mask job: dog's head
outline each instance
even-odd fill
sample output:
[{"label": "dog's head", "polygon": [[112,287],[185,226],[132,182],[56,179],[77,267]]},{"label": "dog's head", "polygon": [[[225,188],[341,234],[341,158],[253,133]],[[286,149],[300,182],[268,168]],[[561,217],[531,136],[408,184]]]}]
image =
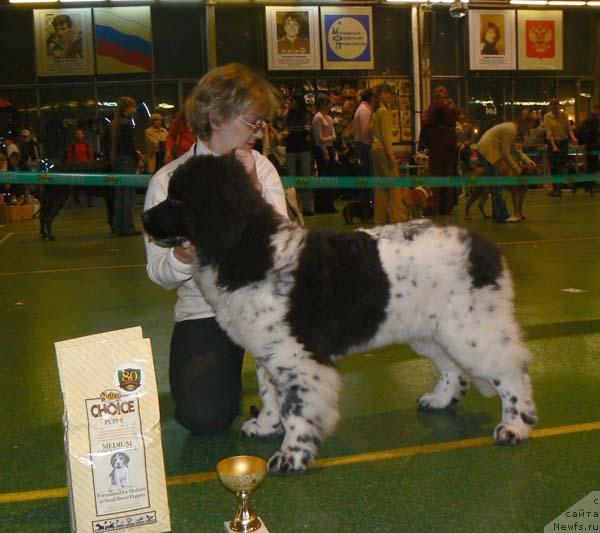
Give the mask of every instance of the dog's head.
[{"label": "dog's head", "polygon": [[130,460],[128,455],[122,452],[117,452],[112,456],[110,461],[113,468],[123,468],[128,466]]},{"label": "dog's head", "polygon": [[200,259],[204,262],[218,261],[235,243],[240,241],[249,217],[272,211],[271,206],[265,202],[241,163],[233,155],[217,156],[203,155],[192,157],[176,169],[170,180],[167,199],[144,212],[143,217],[144,229],[152,241],[161,246],[169,247],[178,246],[189,240],[197,248]]}]

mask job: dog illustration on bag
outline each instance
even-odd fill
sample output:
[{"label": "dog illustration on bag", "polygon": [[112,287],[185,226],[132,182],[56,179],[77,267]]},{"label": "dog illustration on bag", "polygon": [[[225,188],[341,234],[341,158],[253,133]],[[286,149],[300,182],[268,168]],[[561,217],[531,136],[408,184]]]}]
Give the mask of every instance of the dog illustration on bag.
[{"label": "dog illustration on bag", "polygon": [[110,481],[110,490],[124,488],[129,486],[129,477],[128,475],[129,471],[128,467],[130,460],[128,454],[121,452],[117,452],[111,456],[110,462],[112,467],[112,471],[109,475]]}]

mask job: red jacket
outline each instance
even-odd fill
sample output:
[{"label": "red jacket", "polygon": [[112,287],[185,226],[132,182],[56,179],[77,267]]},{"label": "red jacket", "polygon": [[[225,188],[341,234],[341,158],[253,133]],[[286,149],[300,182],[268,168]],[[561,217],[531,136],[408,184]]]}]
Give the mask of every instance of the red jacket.
[{"label": "red jacket", "polygon": [[67,162],[85,162],[94,160],[94,156],[93,151],[88,143],[84,142],[80,142],[74,141],[69,147],[67,154]]},{"label": "red jacket", "polygon": [[183,112],[178,112],[169,130],[166,142],[166,151],[174,155],[173,152],[173,147],[177,145],[177,157],[188,151],[195,142],[196,140],[188,126]]}]

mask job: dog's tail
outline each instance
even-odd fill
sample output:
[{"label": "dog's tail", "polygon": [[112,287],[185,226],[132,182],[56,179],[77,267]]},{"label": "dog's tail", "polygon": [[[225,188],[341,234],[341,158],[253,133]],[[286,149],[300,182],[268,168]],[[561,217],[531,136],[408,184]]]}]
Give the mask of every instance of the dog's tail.
[{"label": "dog's tail", "polygon": [[497,393],[496,389],[486,380],[477,378],[473,378],[473,383],[480,393],[480,394],[486,398],[490,398],[496,395]]}]

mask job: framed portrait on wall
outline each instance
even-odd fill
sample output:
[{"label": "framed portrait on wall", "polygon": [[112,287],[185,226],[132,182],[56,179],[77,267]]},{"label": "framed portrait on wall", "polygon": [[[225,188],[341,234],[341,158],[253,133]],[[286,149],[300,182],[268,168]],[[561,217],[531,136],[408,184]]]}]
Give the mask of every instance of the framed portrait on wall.
[{"label": "framed portrait on wall", "polygon": [[321,26],[323,49],[323,69],[359,70],[374,69],[373,24],[372,7],[321,7]]},{"label": "framed portrait on wall", "polygon": [[37,75],[41,77],[48,76],[63,76],[94,75],[91,8],[76,9],[34,10],[35,47]]},{"label": "framed portrait on wall", "polygon": [[302,6],[288,7],[269,6],[265,7],[266,19],[268,66],[268,70],[317,70],[321,69],[320,58],[320,47],[318,25],[318,7],[312,6]]},{"label": "framed portrait on wall", "polygon": [[479,10],[469,10],[469,46],[470,70],[516,70],[515,10]]},{"label": "framed portrait on wall", "polygon": [[556,10],[518,10],[518,52],[519,70],[563,70],[563,26],[562,11]]}]

